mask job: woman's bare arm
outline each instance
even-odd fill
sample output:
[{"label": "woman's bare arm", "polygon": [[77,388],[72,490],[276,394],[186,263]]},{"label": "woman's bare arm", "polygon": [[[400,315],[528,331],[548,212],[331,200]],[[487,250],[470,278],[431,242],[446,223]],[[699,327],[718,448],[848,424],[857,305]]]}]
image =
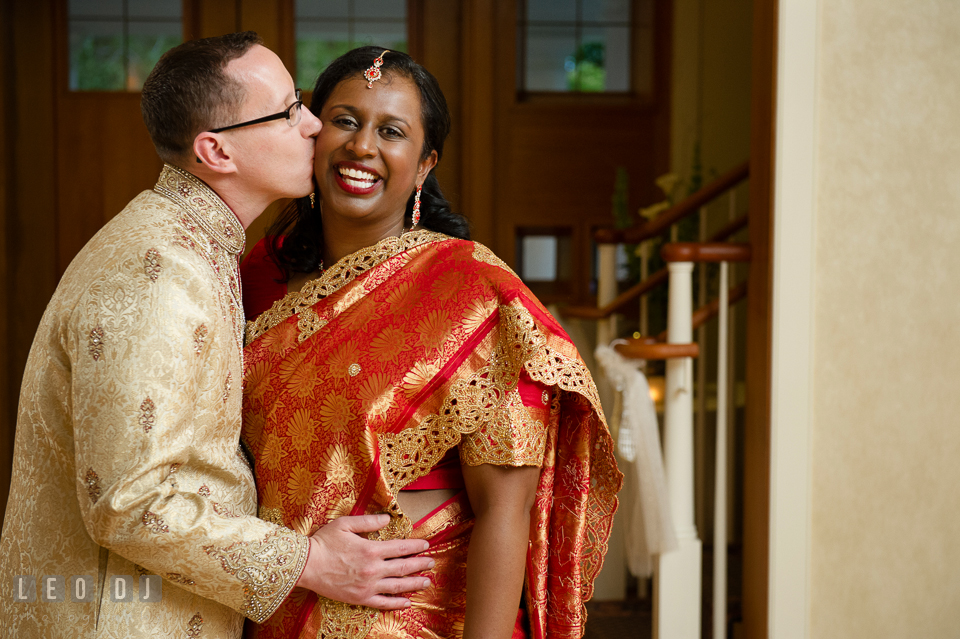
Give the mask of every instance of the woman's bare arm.
[{"label": "woman's bare arm", "polygon": [[534,503],[540,468],[531,466],[513,467],[483,464],[478,466],[463,466],[463,474],[469,499],[476,518],[467,561],[467,604],[464,639],[510,639],[514,627],[521,597],[530,526],[530,512]]}]

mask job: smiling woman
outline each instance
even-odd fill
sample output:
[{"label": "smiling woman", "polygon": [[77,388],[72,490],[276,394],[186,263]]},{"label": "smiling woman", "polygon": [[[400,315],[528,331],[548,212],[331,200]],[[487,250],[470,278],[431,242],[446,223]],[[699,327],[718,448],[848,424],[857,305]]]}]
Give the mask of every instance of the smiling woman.
[{"label": "smiling woman", "polygon": [[[402,611],[382,612],[295,594],[255,632],[258,637],[481,637],[581,637],[584,605],[603,557],[621,480],[593,381],[567,335],[518,278],[488,248],[470,241],[465,219],[451,212],[433,173],[450,126],[446,104],[434,78],[405,54],[365,46],[336,59],[317,81],[311,108],[323,122],[315,152],[316,201],[297,199],[242,266],[248,319],[243,435],[255,458],[261,517],[307,533],[342,515],[387,512],[393,519],[380,536],[428,539],[435,566],[425,574],[432,586],[408,596],[413,606]],[[380,59],[382,77],[366,73]]]}]

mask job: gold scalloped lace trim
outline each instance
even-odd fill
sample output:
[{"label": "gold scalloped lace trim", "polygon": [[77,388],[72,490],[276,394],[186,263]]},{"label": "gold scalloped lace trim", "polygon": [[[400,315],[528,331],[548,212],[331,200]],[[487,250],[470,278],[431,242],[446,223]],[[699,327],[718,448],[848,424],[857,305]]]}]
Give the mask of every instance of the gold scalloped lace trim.
[{"label": "gold scalloped lace trim", "polygon": [[[371,246],[343,258],[326,270],[317,278],[306,283],[300,291],[293,291],[274,303],[272,307],[246,325],[246,345],[250,343],[271,329],[290,317],[312,307],[322,299],[334,293],[360,275],[403,252],[424,244],[450,239],[447,235],[424,230],[408,232],[398,237],[388,237]],[[319,330],[325,324],[315,314],[302,321],[300,341]]]},{"label": "gold scalloped lace trim", "polygon": [[281,528],[270,532],[258,542],[236,542],[225,548],[210,546],[203,547],[206,553],[220,562],[223,570],[234,576],[244,584],[245,603],[241,612],[255,622],[261,623],[271,615],[293,587],[302,572],[308,555],[309,543],[308,538]]},{"label": "gold scalloped lace trim", "polygon": [[480,368],[470,378],[455,381],[438,414],[430,415],[419,424],[395,434],[387,434],[380,438],[381,463],[390,492],[394,495],[409,483],[427,474],[450,448],[457,445],[464,434],[472,433],[482,427],[499,431],[510,428],[510,412],[503,410],[508,400],[508,390],[516,386],[520,371],[525,362],[537,358],[544,349],[546,340],[537,328],[532,316],[526,309],[509,306],[500,307],[501,336],[487,365]]}]

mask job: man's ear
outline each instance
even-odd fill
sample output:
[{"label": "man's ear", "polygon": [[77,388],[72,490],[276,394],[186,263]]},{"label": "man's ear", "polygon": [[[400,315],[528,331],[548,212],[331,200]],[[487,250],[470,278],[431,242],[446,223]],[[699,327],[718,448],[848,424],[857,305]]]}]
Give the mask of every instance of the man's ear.
[{"label": "man's ear", "polygon": [[193,145],[193,150],[196,163],[204,164],[211,170],[217,173],[232,173],[237,171],[232,157],[226,146],[226,140],[222,135],[209,132],[202,132],[196,136]]}]

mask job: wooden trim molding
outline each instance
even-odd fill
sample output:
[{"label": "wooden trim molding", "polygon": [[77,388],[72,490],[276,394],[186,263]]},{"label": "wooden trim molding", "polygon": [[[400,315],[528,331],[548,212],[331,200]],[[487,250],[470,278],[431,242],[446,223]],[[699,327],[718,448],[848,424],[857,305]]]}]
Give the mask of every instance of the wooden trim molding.
[{"label": "wooden trim molding", "polygon": [[744,639],[766,639],[769,633],[770,537],[770,492],[772,333],[773,294],[772,286],[773,211],[778,29],[779,0],[754,2],[753,19],[751,77],[750,216],[749,237],[752,253],[748,277],[750,288],[747,304],[746,385],[747,390],[744,433],[742,614]]}]

